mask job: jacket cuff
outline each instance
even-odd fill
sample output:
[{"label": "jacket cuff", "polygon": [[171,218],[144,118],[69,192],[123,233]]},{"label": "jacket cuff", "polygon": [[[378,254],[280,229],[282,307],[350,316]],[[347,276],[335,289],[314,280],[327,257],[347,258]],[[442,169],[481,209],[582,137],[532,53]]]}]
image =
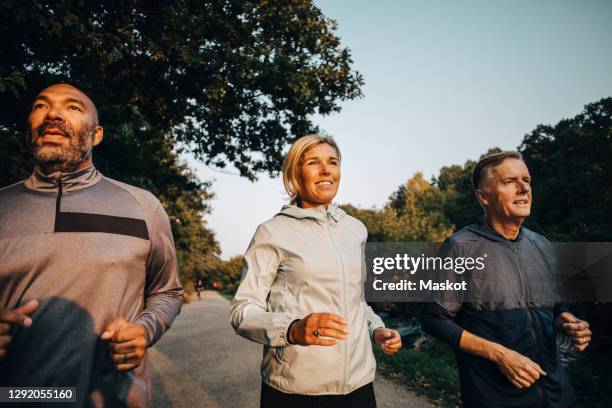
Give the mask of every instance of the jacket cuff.
[{"label": "jacket cuff", "polygon": [[374,344],[374,332],[379,328],[386,328],[386,327],[384,323],[382,323],[378,325],[374,325],[377,326],[370,329],[370,338]]},{"label": "jacket cuff", "polygon": [[153,322],[148,318],[146,314],[141,314],[131,323],[143,326],[145,330],[145,339],[147,343],[147,347],[151,347],[157,340],[155,335],[157,331],[155,327],[155,322]]},{"label": "jacket cuff", "polygon": [[295,321],[299,321],[301,318],[296,315],[290,314],[282,314],[282,321],[278,322],[278,330],[273,329],[270,334],[269,342],[271,346],[282,347],[292,345],[292,343],[289,343],[288,335],[288,331],[290,327]]},{"label": "jacket cuff", "polygon": [[301,320],[302,319],[294,319],[288,326],[286,332],[286,337],[288,345],[292,345],[296,343],[292,343],[288,340],[290,340],[289,332],[293,324]]}]

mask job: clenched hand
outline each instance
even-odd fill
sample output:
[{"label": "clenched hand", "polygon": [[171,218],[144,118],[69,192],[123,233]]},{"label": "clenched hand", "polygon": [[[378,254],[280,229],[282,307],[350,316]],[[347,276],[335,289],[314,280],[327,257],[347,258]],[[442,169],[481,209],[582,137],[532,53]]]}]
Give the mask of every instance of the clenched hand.
[{"label": "clenched hand", "polygon": [[556,323],[557,327],[562,328],[570,337],[575,348],[582,352],[587,348],[590,342],[592,334],[588,322],[579,319],[570,313],[564,312],[559,315]]},{"label": "clenched hand", "polygon": [[376,343],[380,346],[384,353],[388,355],[392,355],[398,352],[402,347],[402,342],[401,337],[398,331],[391,329],[380,327],[375,330],[373,334],[374,339]]},{"label": "clenched hand", "polygon": [[101,340],[109,340],[109,353],[115,367],[119,371],[127,371],[138,367],[141,363],[144,356],[147,345],[144,326],[131,323],[120,317],[106,326],[105,330],[101,336]]}]

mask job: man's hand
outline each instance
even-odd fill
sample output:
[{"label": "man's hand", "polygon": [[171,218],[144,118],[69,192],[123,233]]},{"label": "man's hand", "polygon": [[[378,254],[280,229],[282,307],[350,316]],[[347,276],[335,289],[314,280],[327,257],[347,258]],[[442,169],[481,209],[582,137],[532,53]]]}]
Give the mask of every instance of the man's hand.
[{"label": "man's hand", "polygon": [[120,317],[116,319],[107,326],[101,336],[101,340],[109,340],[109,353],[115,367],[119,371],[127,371],[138,367],[141,363],[144,356],[147,345],[144,326],[137,324],[133,324]]},{"label": "man's hand", "polygon": [[588,322],[579,319],[570,313],[564,312],[557,317],[555,324],[556,327],[565,331],[570,337],[575,347],[582,352],[587,348],[590,342],[592,334]]},{"label": "man's hand", "polygon": [[330,313],[313,313],[300,320],[291,324],[288,334],[289,343],[305,346],[311,345],[332,346],[336,344],[336,339],[344,340],[349,332],[347,326],[348,322],[343,317]]},{"label": "man's hand", "polygon": [[30,300],[29,302],[15,309],[0,309],[0,361],[4,360],[7,353],[8,347],[12,339],[11,335],[12,325],[17,325],[21,327],[28,327],[32,325],[32,319],[28,316],[31,314],[38,308],[39,304],[38,300]]},{"label": "man's hand", "polygon": [[546,372],[536,363],[527,357],[519,353],[499,345],[496,356],[493,361],[496,363],[499,369],[508,379],[512,384],[518,388],[528,388],[537,380],[542,376],[547,376]]},{"label": "man's hand", "polygon": [[402,347],[402,342],[401,337],[398,331],[386,328],[380,327],[374,330],[373,336],[376,343],[380,346],[384,353],[388,355],[392,355],[398,352]]}]

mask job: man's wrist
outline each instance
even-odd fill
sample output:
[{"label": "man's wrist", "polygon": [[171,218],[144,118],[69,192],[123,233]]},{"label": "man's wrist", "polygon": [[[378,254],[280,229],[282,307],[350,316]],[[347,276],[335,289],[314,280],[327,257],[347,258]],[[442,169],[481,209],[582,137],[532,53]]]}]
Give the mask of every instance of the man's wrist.
[{"label": "man's wrist", "polygon": [[504,356],[506,349],[506,348],[499,344],[495,343],[491,343],[491,345],[487,348],[486,357],[488,359],[493,362],[498,363],[500,359]]}]

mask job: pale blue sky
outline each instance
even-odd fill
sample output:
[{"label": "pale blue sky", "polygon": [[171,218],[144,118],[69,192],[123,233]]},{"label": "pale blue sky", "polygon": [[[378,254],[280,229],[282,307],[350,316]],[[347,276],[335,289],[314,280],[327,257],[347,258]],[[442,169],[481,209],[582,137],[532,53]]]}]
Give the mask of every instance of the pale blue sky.
[{"label": "pale blue sky", "polygon": [[[612,94],[612,1],[526,1],[389,1],[385,2],[328,0],[315,2],[325,14],[338,22],[342,44],[351,49],[355,68],[365,77],[364,98],[344,103],[342,113],[314,120],[328,133],[336,138],[343,152],[342,178],[336,202],[368,207],[384,205],[389,195],[417,171],[423,171],[428,178],[437,173],[440,167],[476,158],[490,147],[515,149],[526,134],[540,123],[553,123],[579,113],[584,105]],[[216,233],[225,259],[244,252],[257,225],[274,215],[285,202],[281,180],[262,176],[256,184],[240,177],[217,173],[190,160],[200,179],[214,180],[213,187],[216,197],[212,202],[213,213],[207,217],[208,224]]]}]

